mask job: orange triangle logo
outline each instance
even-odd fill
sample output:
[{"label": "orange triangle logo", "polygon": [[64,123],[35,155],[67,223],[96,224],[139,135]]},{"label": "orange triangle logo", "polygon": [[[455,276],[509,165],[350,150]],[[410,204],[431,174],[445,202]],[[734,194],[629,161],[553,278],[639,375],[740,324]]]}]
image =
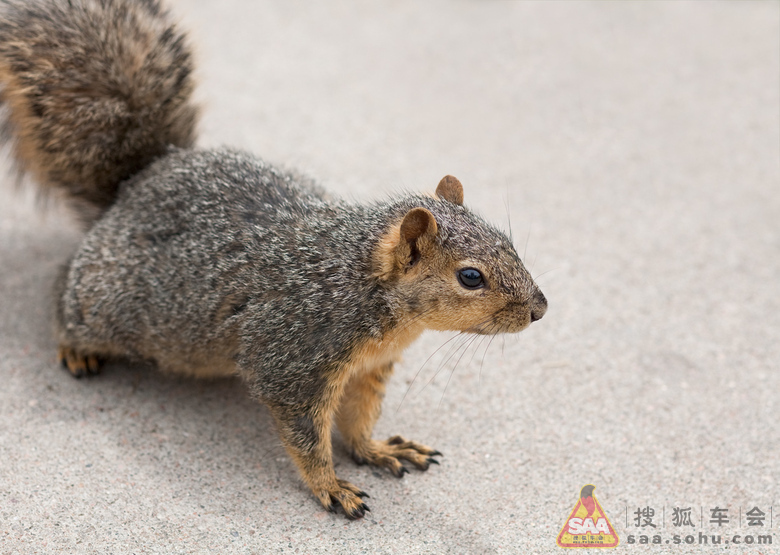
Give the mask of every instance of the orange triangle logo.
[{"label": "orange triangle logo", "polygon": [[581,489],[580,496],[557,538],[556,542],[559,547],[568,548],[615,548],[619,543],[619,538],[606,514],[593,493],[595,486],[588,484]]}]

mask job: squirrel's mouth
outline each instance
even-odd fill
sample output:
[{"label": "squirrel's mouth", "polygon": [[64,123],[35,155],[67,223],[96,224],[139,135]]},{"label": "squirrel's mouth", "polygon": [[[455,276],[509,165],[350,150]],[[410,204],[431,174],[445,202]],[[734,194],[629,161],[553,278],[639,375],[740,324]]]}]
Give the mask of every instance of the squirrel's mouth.
[{"label": "squirrel's mouth", "polygon": [[493,335],[505,333],[517,333],[525,329],[530,326],[531,322],[535,320],[531,308],[526,304],[520,305],[509,305],[494,313],[491,317],[486,320],[468,328],[465,332],[474,333],[480,335]]}]

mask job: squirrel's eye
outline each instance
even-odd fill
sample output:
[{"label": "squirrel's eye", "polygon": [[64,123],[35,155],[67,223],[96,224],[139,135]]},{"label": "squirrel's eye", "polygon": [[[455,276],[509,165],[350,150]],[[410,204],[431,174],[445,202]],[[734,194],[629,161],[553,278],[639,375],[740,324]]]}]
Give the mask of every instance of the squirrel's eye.
[{"label": "squirrel's eye", "polygon": [[482,287],[484,284],[484,280],[482,274],[477,270],[473,268],[467,268],[459,271],[457,275],[459,281],[462,286],[468,289],[476,289]]}]

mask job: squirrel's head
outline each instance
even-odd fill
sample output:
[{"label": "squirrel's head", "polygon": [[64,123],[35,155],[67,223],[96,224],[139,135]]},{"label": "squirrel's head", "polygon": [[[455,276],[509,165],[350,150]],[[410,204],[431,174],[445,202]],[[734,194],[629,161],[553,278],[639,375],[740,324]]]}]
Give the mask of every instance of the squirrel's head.
[{"label": "squirrel's head", "polygon": [[463,187],[453,176],[445,176],[438,185],[435,197],[415,197],[402,201],[397,207],[395,219],[377,247],[374,258],[374,276],[384,283],[391,295],[392,300],[408,319],[412,318],[430,329],[463,331],[484,334],[520,332],[545,314],[547,307],[546,299],[524,266],[510,240],[503,234],[463,206]]}]

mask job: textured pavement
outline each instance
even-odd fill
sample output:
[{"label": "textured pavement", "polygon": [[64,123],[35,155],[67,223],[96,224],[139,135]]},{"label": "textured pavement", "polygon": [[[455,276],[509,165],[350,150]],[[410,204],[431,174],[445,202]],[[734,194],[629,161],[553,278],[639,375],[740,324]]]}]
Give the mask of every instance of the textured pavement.
[{"label": "textured pavement", "polygon": [[[450,334],[427,334],[409,349],[389,388],[376,437],[402,434],[443,451],[442,466],[398,480],[383,472],[354,465],[336,440],[336,472],[369,492],[372,512],[360,523],[327,513],[314,501],[279,444],[267,409],[251,401],[239,380],[209,382],[164,377],[147,367],[111,364],[95,379],[74,380],[56,365],[48,292],[58,267],[76,247],[80,234],[56,203],[41,211],[30,192],[17,192],[6,176],[0,194],[0,553],[558,553],[555,540],[585,484],[595,484],[595,494],[622,539],[617,551],[628,553],[780,553],[780,6],[777,2],[325,2],[176,0],[173,6],[198,47],[203,114],[200,145],[242,147],[276,163],[305,171],[339,194],[362,201],[405,190],[430,190],[448,172],[464,182],[466,203],[499,226],[512,228],[515,244],[550,301],[546,317],[518,336],[448,341]],[[673,526],[674,508],[691,508],[692,526]],[[635,511],[653,509],[653,526],[636,527]],[[746,513],[756,507],[766,515],[762,527],[748,526]],[[709,523],[714,508],[728,509],[729,523]],[[773,538],[773,546],[757,545],[757,530]],[[642,533],[661,545],[638,546]]]}]

